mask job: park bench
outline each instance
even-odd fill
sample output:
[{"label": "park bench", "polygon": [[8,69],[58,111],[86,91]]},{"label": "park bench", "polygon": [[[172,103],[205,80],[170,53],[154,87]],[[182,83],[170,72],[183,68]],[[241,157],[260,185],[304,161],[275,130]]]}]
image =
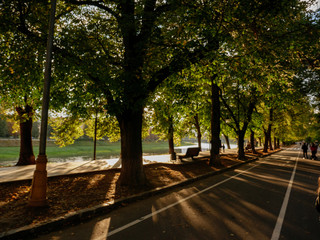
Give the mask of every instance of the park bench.
[{"label": "park bench", "polygon": [[191,157],[193,161],[195,159],[192,157],[198,156],[199,152],[200,152],[200,148],[196,147],[190,147],[192,148],[187,148],[187,150],[185,154],[179,154],[177,155],[180,161],[181,160],[184,158],[188,158]]},{"label": "park bench", "polygon": [[250,144],[249,142],[245,148],[245,151],[250,152],[250,150],[252,150],[251,142]]},{"label": "park bench", "polygon": [[252,148],[251,143],[248,143],[246,147],[244,148],[247,150],[253,149]]}]

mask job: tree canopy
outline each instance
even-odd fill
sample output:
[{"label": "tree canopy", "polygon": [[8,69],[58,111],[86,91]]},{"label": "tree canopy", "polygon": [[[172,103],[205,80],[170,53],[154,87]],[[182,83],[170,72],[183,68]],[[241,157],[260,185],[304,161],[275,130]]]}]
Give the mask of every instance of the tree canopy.
[{"label": "tree canopy", "polygon": [[[99,116],[97,123],[101,123],[99,137],[111,129],[108,125],[116,119],[120,130],[122,166],[120,180],[122,184],[142,185],[147,183],[142,163],[142,134],[147,104],[153,105],[155,120],[167,129],[159,128],[168,137],[170,127],[188,129],[180,122],[193,122],[198,135],[206,131],[216,145],[219,140],[220,124],[224,132],[233,128],[233,136],[238,139],[239,157],[243,157],[243,142],[249,129],[266,133],[268,140],[272,133],[284,141],[306,137],[308,126],[303,120],[291,121],[304,106],[313,111],[310,101],[319,100],[319,91],[312,87],[319,77],[319,18],[316,12],[307,10],[312,1],[287,0],[275,1],[271,0],[215,1],[181,0],[177,1],[147,0],[143,1],[125,0],[117,1],[113,0],[95,1],[64,0],[58,2],[55,33],[52,96],[52,109],[66,113],[69,124],[56,122],[57,134],[67,142],[73,139],[70,130],[80,135],[74,123]],[[44,55],[48,24],[49,0],[5,0],[0,3],[1,12],[0,45],[1,58],[0,69],[0,104],[6,108],[15,108],[24,103],[36,109],[40,106]],[[309,126],[314,124],[317,118],[311,113]],[[297,130],[300,124],[305,130]],[[87,133],[93,137],[92,130]]]}]

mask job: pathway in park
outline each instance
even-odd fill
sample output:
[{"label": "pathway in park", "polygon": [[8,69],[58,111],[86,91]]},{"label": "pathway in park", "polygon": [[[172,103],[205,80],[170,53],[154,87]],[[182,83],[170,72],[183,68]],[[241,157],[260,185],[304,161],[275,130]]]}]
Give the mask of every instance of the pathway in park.
[{"label": "pathway in park", "polygon": [[[78,173],[91,172],[104,170],[112,168],[118,168],[121,166],[121,162],[117,159],[101,159],[103,160],[80,161],[70,162],[48,163],[47,166],[48,177],[66,175]],[[20,166],[6,167],[0,168],[0,183],[7,182],[22,180],[28,180],[33,178],[33,174],[35,169],[35,165],[30,165],[26,166]],[[144,160],[144,164],[159,163],[175,163],[170,160],[170,155],[155,155],[143,156]],[[210,155],[208,151],[202,152],[199,155],[204,157]],[[231,149],[226,151],[226,153],[233,153],[237,150]]]},{"label": "pathway in park", "polygon": [[262,240],[267,239],[276,240],[280,239],[289,240],[318,240],[320,236],[320,227],[319,216],[314,207],[315,193],[317,186],[317,179],[320,174],[320,161],[302,159],[299,146],[295,148],[287,149],[257,161],[242,166],[237,169],[213,176],[208,178],[128,205],[79,225],[69,227],[39,237],[38,240],[47,239],[71,240],[92,239],[96,240],[109,239],[222,239],[231,239]]}]

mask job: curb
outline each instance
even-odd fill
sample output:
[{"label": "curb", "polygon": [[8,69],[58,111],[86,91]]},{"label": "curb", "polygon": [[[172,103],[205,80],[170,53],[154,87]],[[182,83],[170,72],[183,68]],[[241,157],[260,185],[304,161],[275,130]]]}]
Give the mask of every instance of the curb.
[{"label": "curb", "polygon": [[282,151],[282,149],[278,151],[264,156],[259,157],[224,168],[217,171],[208,173],[176,183],[167,186],[161,187],[125,198],[116,200],[113,202],[104,203],[93,207],[84,209],[71,213],[65,215],[45,222],[40,223],[30,226],[30,225],[10,230],[6,232],[0,233],[0,240],[8,240],[31,239],[35,237],[40,234],[48,233],[62,228],[66,226],[74,225],[82,222],[83,221],[87,221],[93,218],[110,212],[114,209],[118,208],[126,204],[139,200],[152,196],[160,194],[178,187],[184,186],[194,182],[232,170],[249,163],[254,162],[260,159]]}]

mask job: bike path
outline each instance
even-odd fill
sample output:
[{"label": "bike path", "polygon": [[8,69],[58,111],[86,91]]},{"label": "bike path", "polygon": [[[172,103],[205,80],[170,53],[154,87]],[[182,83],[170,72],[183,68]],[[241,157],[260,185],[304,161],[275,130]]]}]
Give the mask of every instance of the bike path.
[{"label": "bike path", "polygon": [[[289,149],[252,163],[247,164],[233,171],[226,172],[170,191],[129,205],[82,224],[71,227],[39,237],[38,239],[159,239],[268,239],[276,240],[281,239],[306,239],[315,240],[320,238],[319,216],[314,207],[314,203],[317,178],[320,173],[320,165],[318,161],[304,160],[299,156],[299,150]],[[279,218],[283,220],[278,227]]]}]

